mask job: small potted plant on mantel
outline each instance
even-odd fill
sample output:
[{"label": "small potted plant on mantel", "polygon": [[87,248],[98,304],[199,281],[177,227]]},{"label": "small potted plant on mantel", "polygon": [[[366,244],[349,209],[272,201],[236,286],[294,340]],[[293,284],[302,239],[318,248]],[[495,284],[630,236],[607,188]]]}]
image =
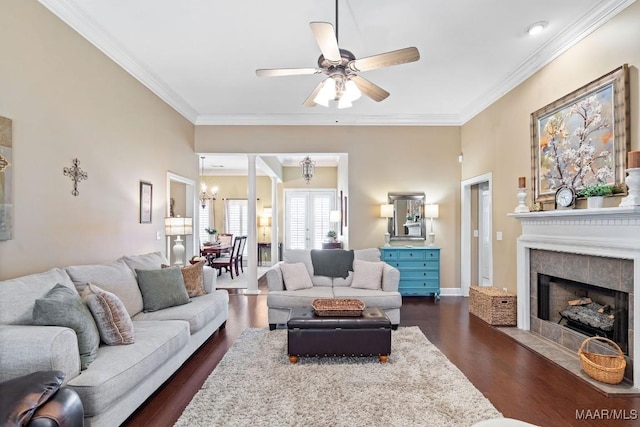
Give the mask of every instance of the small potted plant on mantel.
[{"label": "small potted plant on mantel", "polygon": [[603,183],[598,183],[594,184],[590,184],[585,186],[577,192],[577,196],[587,198],[587,207],[590,209],[601,208],[603,204],[604,196],[608,196],[613,194],[613,190],[612,187]]},{"label": "small potted plant on mantel", "polygon": [[329,241],[334,242],[338,241],[337,240],[337,233],[333,230],[329,230],[326,235],[329,240]]}]

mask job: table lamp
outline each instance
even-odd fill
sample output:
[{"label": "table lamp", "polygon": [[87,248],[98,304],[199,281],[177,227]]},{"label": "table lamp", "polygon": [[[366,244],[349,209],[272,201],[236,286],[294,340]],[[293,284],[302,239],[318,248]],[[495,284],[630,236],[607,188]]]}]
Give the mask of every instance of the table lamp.
[{"label": "table lamp", "polygon": [[390,234],[388,231],[389,228],[388,225],[389,218],[393,218],[394,214],[394,205],[392,204],[381,204],[380,207],[380,217],[388,219],[387,220],[387,231],[384,236],[384,240],[385,242],[384,246],[390,246]]},{"label": "table lamp", "polygon": [[175,260],[173,265],[183,265],[183,259],[185,250],[181,236],[191,235],[193,232],[193,219],[189,217],[165,217],[165,236],[177,236],[174,241],[173,252]]},{"label": "table lamp", "polygon": [[429,246],[434,245],[435,239],[435,235],[433,229],[433,219],[438,218],[439,214],[439,206],[436,204],[430,204],[425,206],[425,217],[430,218],[430,232],[428,233],[429,237]]}]

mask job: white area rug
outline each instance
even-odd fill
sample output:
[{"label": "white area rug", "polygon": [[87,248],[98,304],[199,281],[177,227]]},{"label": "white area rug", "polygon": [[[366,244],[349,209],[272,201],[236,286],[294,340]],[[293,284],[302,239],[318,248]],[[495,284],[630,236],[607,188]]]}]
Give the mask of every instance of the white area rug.
[{"label": "white area rug", "polygon": [[291,364],[286,353],[287,330],[246,329],[227,353],[182,414],[176,426],[389,426],[472,426],[475,422],[502,416],[493,406],[441,352],[427,340],[418,327],[402,327],[392,333],[392,352],[387,363],[379,363],[377,357],[355,358],[301,358],[297,364]]},{"label": "white area rug", "polygon": [[[245,265],[244,272],[240,271],[241,274],[237,277],[234,272],[234,277],[232,280],[229,272],[223,272],[222,275],[217,277],[216,286],[217,289],[247,289],[248,268]],[[258,266],[257,269],[257,278],[260,278],[271,267],[262,267]]]}]

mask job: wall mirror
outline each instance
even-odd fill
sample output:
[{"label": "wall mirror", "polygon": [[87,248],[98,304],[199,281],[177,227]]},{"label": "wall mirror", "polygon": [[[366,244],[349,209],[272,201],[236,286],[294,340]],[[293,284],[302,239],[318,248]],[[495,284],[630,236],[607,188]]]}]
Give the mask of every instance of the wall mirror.
[{"label": "wall mirror", "polygon": [[392,192],[388,194],[388,203],[394,206],[393,217],[388,219],[388,230],[391,240],[426,240],[426,232],[424,216],[424,212],[425,194],[417,192]]}]

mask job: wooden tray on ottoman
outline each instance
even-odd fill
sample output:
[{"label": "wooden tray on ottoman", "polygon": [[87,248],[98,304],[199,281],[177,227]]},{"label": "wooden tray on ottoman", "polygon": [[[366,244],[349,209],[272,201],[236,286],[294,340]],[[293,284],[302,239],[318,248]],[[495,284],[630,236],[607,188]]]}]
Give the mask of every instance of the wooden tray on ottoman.
[{"label": "wooden tray on ottoman", "polygon": [[366,305],[362,301],[355,299],[333,299],[315,299],[312,303],[312,307],[316,315],[323,317],[336,316],[360,317]]}]

